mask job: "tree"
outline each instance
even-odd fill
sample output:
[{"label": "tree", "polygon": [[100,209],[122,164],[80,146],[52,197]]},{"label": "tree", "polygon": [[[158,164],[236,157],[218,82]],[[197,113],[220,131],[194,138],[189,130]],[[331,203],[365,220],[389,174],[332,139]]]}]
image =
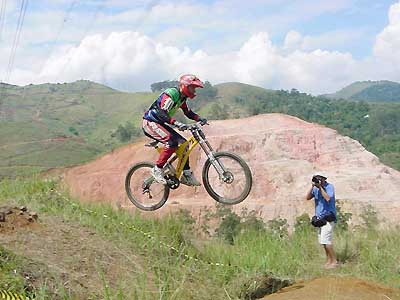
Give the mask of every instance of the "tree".
[{"label": "tree", "polygon": [[151,88],[152,92],[160,92],[166,89],[172,87],[180,85],[178,81],[173,81],[165,80],[167,81],[156,82],[152,84],[151,83]]},{"label": "tree", "polygon": [[122,142],[126,142],[131,140],[136,137],[140,135],[141,131],[130,122],[126,122],[126,124],[124,125],[120,124],[117,129],[113,134],[111,134],[112,137],[116,137]]},{"label": "tree", "polygon": [[75,135],[78,136],[79,136],[79,132],[74,127],[70,126],[69,128],[69,132],[70,132]]},{"label": "tree", "polygon": [[204,83],[204,87],[202,89],[198,89],[197,92],[198,97],[214,98],[217,94],[217,89],[213,87],[209,81],[207,81]]},{"label": "tree", "polygon": [[117,129],[116,131],[116,135],[118,139],[122,142],[126,142],[126,141],[130,140],[130,135],[124,126],[120,124]]}]

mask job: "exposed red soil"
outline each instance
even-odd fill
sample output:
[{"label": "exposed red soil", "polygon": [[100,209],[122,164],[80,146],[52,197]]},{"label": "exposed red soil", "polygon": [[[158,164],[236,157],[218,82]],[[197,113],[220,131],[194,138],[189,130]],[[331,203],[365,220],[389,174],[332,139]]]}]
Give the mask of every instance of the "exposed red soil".
[{"label": "exposed red soil", "polygon": [[152,274],[142,267],[142,262],[137,255],[125,247],[123,243],[115,240],[111,243],[92,230],[81,225],[58,218],[42,215],[35,220],[29,221],[29,211],[22,212],[19,208],[2,207],[0,210],[8,211],[4,221],[0,223],[0,245],[8,250],[25,259],[23,274],[26,281],[26,285],[35,289],[46,287],[51,295],[52,299],[65,299],[65,294],[68,294],[68,299],[74,300],[87,299],[100,299],[104,294],[105,284],[116,290],[120,288],[125,291],[125,295],[131,295],[133,300],[135,291],[131,284],[139,280],[143,280],[143,276],[149,276],[147,281],[149,291],[157,291],[153,284]]},{"label": "exposed red soil", "polygon": [[0,234],[12,234],[17,231],[22,229],[25,230],[34,230],[40,228],[40,224],[37,223],[37,219],[36,214],[28,211],[24,208],[12,207],[0,207]]},{"label": "exposed red soil", "polygon": [[262,299],[279,300],[303,300],[307,299],[330,300],[400,300],[400,290],[363,280],[351,277],[327,276],[329,277],[318,278],[305,282],[300,282],[288,287],[284,288],[277,293],[266,296]]},{"label": "exposed red soil", "polygon": [[[253,188],[248,198],[242,203],[234,207],[238,212],[244,207],[250,210],[256,210],[263,219],[286,218],[291,225],[297,216],[305,212],[312,216],[314,207],[313,201],[305,201],[305,195],[310,186],[312,175],[319,170],[328,175],[328,181],[334,184],[336,192],[336,198],[341,201],[342,208],[353,213],[353,221],[357,221],[365,206],[372,205],[378,213],[381,223],[385,220],[392,224],[400,224],[400,172],[382,164],[376,156],[366,150],[359,142],[338,134],[335,130],[290,116],[281,114],[265,114],[236,120],[211,121],[209,126],[202,127],[215,151],[229,151],[240,155],[250,166],[253,176]],[[134,163],[145,160],[154,162],[158,154],[153,149],[145,148],[143,144],[149,140],[144,140],[118,149],[91,162],[65,170],[65,181],[72,195],[87,201],[108,201],[119,207],[134,209],[133,205],[128,201],[124,188],[124,178],[130,166]],[[152,216],[181,208],[188,209],[197,217],[204,206],[214,206],[215,202],[206,192],[204,187],[194,188],[182,186],[170,193],[170,198],[162,209],[151,213]],[[195,174],[200,179],[206,157],[199,147],[191,153],[190,164]]]}]

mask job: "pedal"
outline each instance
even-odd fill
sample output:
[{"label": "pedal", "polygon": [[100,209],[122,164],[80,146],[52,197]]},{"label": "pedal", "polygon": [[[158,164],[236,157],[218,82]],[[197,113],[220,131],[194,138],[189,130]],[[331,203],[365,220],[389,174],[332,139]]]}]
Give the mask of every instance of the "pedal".
[{"label": "pedal", "polygon": [[168,187],[172,189],[177,189],[179,187],[180,183],[179,179],[175,176],[171,175],[168,175],[164,178],[166,178]]}]

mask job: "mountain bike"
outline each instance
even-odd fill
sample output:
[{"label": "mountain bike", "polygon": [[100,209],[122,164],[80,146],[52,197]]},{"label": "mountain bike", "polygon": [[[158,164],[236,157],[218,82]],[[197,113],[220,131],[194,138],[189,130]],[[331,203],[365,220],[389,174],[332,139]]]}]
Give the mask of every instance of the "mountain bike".
[{"label": "mountain bike", "polygon": [[[179,146],[176,151],[169,159],[163,168],[167,184],[158,183],[150,173],[155,164],[151,162],[139,162],[133,165],[128,172],[125,181],[125,187],[129,200],[137,207],[146,211],[153,211],[160,208],[166,203],[171,189],[177,189],[180,185],[180,180],[185,164],[194,148],[199,145],[205,153],[207,157],[202,170],[202,181],[205,188],[209,195],[218,202],[231,205],[240,203],[249,195],[252,185],[252,175],[249,167],[243,159],[237,155],[229,152],[215,152],[206,138],[199,121],[186,127],[191,132],[192,136]],[[155,148],[160,153],[163,148],[158,146],[159,141],[154,141],[144,146]],[[177,160],[176,164],[173,163]]]}]

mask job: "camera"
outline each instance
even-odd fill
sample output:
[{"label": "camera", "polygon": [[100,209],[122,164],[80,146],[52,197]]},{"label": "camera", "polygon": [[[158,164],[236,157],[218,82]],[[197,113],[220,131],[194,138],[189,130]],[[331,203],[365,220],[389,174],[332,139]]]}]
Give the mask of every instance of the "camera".
[{"label": "camera", "polygon": [[316,176],[313,176],[312,178],[312,182],[316,184],[321,184],[321,180]]}]

